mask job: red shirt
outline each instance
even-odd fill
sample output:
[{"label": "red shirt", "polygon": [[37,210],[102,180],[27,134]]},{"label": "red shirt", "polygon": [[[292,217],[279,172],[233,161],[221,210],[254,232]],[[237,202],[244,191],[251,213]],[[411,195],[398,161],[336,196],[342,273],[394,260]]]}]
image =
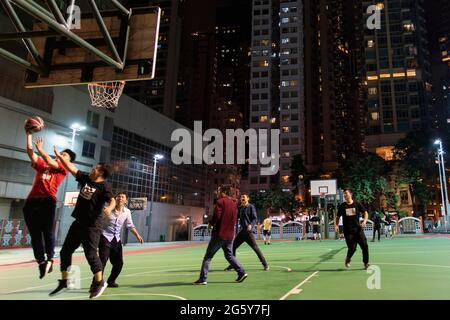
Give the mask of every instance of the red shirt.
[{"label": "red shirt", "polygon": [[223,240],[234,240],[234,230],[237,220],[237,205],[231,198],[225,197],[218,200],[215,207],[213,216],[210,224],[213,226],[212,235],[218,237]]},{"label": "red shirt", "polygon": [[65,177],[67,173],[67,171],[59,161],[57,160],[59,168],[55,169],[49,167],[45,161],[40,157],[39,157],[37,161],[31,165],[37,172],[34,180],[32,189],[28,195],[28,199],[37,198],[43,198],[52,197],[56,202],[56,196],[58,188],[61,183]]}]

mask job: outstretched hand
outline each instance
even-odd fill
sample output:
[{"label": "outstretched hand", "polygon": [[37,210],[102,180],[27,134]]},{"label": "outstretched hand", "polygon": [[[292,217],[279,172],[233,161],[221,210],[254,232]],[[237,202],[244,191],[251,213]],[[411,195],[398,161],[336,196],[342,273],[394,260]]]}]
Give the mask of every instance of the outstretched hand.
[{"label": "outstretched hand", "polygon": [[62,156],[60,152],[58,151],[56,146],[54,146],[54,152],[56,156],[56,157],[60,158]]},{"label": "outstretched hand", "polygon": [[36,145],[37,150],[42,150],[44,143],[44,142],[43,138],[40,137],[38,138],[34,141],[35,147]]}]

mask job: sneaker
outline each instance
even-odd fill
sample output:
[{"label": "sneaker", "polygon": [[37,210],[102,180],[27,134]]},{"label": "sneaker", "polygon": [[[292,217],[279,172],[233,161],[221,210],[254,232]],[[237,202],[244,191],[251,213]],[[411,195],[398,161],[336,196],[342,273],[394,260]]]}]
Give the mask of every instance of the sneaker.
[{"label": "sneaker", "polygon": [[112,283],[108,283],[108,287],[111,288],[117,288],[120,286],[116,283],[114,282]]},{"label": "sneaker", "polygon": [[234,281],[239,282],[243,282],[248,276],[248,274],[246,273],[239,275],[237,279]]},{"label": "sneaker", "polygon": [[44,262],[39,263],[38,270],[39,268],[39,279],[40,279],[44,278],[47,272],[47,264],[44,260]]},{"label": "sneaker", "polygon": [[53,260],[49,259],[51,260],[47,260],[46,267],[46,273],[51,273],[53,270]]},{"label": "sneaker", "polygon": [[367,263],[365,264],[364,265],[364,269],[366,270],[371,266],[369,265],[371,264]]},{"label": "sneaker", "polygon": [[269,266],[265,266],[264,269],[264,271],[269,271],[270,270]]},{"label": "sneaker", "polygon": [[102,295],[108,285],[104,280],[99,281],[101,282],[96,282],[92,284],[92,287],[89,299],[94,299]]},{"label": "sneaker", "polygon": [[230,271],[234,270],[232,266],[230,265],[223,270],[225,271]]},{"label": "sneaker", "polygon": [[207,285],[207,281],[203,281],[199,279],[199,280],[196,281],[192,284],[195,285]]},{"label": "sneaker", "polygon": [[351,260],[346,259],[345,262],[345,267],[348,268],[351,266],[350,261]]},{"label": "sneaker", "polygon": [[58,280],[58,284],[57,288],[50,293],[49,296],[53,296],[64,292],[68,290],[67,281],[68,280]]}]

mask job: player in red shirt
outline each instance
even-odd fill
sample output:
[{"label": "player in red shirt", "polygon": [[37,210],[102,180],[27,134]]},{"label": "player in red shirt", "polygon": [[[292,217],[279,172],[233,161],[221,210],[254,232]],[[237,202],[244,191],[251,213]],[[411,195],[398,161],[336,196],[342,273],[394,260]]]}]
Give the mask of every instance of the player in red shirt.
[{"label": "player in red shirt", "polygon": [[218,250],[222,248],[226,259],[238,275],[236,282],[242,282],[247,278],[247,274],[242,266],[233,254],[232,247],[234,236],[234,231],[237,220],[237,205],[229,196],[231,192],[230,187],[221,186],[219,193],[219,200],[217,201],[212,219],[208,225],[213,227],[211,238],[202,263],[200,275],[198,280],[193,283],[196,285],[206,285],[210,262]]},{"label": "player in red shirt", "polygon": [[[55,219],[56,203],[57,200],[56,195],[59,186],[66,176],[67,172],[59,160],[54,160],[44,151],[43,146],[44,142],[42,138],[38,138],[34,143],[40,156],[34,152],[31,132],[26,132],[26,151],[32,163],[32,167],[36,170],[36,174],[31,191],[28,196],[25,205],[23,209],[25,221],[31,238],[31,242],[35,258],[39,266],[39,278],[41,279],[48,273],[52,272],[55,243],[53,228]],[[73,151],[67,149],[63,151],[64,157],[71,161],[75,161],[76,155]]]}]

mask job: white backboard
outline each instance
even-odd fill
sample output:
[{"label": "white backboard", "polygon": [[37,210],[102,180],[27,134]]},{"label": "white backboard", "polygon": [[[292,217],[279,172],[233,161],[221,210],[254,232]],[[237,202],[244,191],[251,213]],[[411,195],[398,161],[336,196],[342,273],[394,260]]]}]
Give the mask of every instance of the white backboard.
[{"label": "white backboard", "polygon": [[329,179],[331,180],[311,180],[310,182],[311,196],[321,196],[322,191],[324,194],[328,195],[336,195],[337,191],[337,180],[333,179]]},{"label": "white backboard", "polygon": [[67,192],[65,193],[64,206],[72,207],[76,205],[77,200],[79,193],[79,191],[74,191],[76,192]]}]

